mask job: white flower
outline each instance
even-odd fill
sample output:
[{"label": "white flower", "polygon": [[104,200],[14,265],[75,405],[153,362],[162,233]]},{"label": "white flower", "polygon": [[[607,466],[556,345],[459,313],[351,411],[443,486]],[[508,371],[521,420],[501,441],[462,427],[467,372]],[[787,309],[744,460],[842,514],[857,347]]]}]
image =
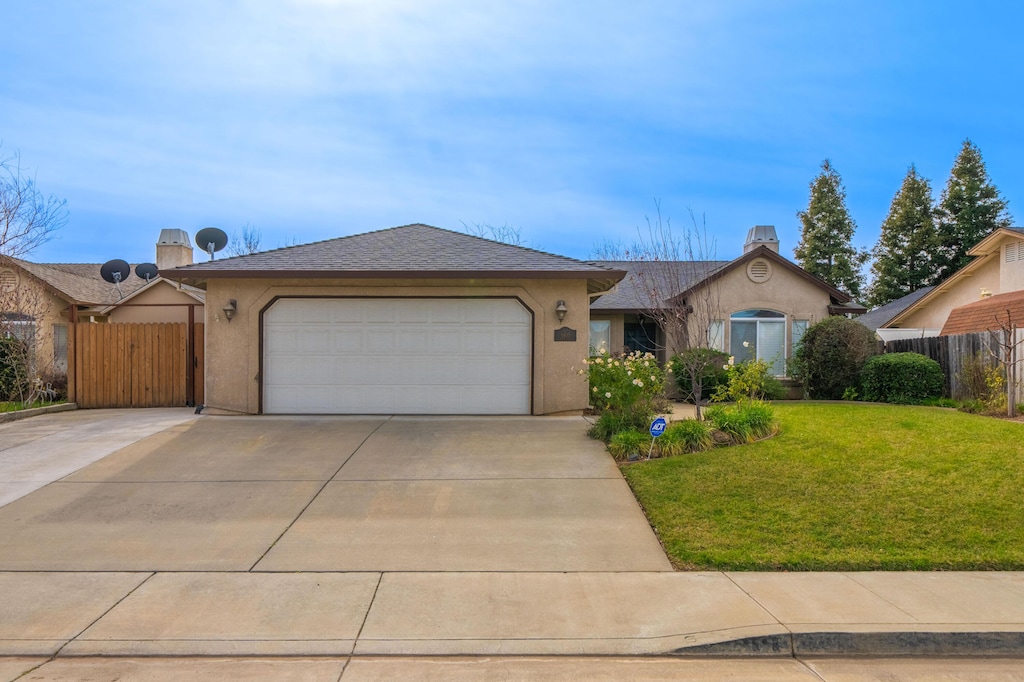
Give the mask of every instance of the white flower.
[{"label": "white flower", "polygon": [[609,392],[606,392],[605,395],[606,398],[611,398],[612,396],[613,395]]},{"label": "white flower", "polygon": [[595,392],[595,394],[598,390],[598,388],[596,386],[592,388],[592,392]]},{"label": "white flower", "polygon": [[722,366],[724,370],[728,370],[730,366],[729,364],[723,364]]},{"label": "white flower", "polygon": [[650,378],[652,382],[656,381],[656,379],[655,375],[651,375],[651,377]]},{"label": "white flower", "polygon": [[649,361],[645,361],[644,363],[644,367],[649,367],[650,365]]},{"label": "white flower", "polygon": [[628,370],[627,372],[627,376],[631,376],[633,372],[631,371],[633,370]]},{"label": "white flower", "polygon": [[728,363],[730,366],[735,364],[735,357],[733,356],[729,356]]},{"label": "white flower", "polygon": [[636,382],[637,386],[641,388],[645,385],[644,384],[641,380],[637,379]]},{"label": "white flower", "polygon": [[750,344],[749,345],[749,341],[743,341],[743,347],[748,348]]},{"label": "white flower", "polygon": [[633,384],[631,385],[638,385],[639,380],[637,379],[633,379],[631,383]]}]

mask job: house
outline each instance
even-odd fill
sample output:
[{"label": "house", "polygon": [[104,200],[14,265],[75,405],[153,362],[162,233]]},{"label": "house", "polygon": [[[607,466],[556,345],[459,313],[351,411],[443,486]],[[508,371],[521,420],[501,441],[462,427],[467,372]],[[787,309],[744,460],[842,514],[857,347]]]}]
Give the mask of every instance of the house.
[{"label": "house", "polygon": [[776,376],[786,375],[786,362],[809,325],[828,316],[864,312],[864,308],[852,302],[852,297],[809,273],[779,254],[779,243],[773,226],[756,226],[749,231],[742,255],[732,261],[646,262],[597,261],[601,266],[623,268],[628,274],[614,292],[600,297],[591,305],[590,344],[594,349],[652,351],[664,362],[670,349],[686,347],[684,340],[666,338],[666,332],[652,320],[651,310],[673,302],[704,304],[710,317],[706,326],[709,339],[698,340],[741,360],[756,359],[770,363]]},{"label": "house", "polygon": [[587,353],[590,299],[608,291],[627,274],[621,270],[420,224],[416,224],[159,271],[164,278],[203,289],[210,305],[206,317],[206,407],[237,413],[344,414],[548,414],[580,410],[588,406],[587,379],[578,372]]},{"label": "house", "polygon": [[899,332],[906,336],[937,336],[941,334],[953,310],[987,298],[1024,290],[1024,228],[998,228],[968,252],[972,261],[925,294],[879,328],[879,334]]},{"label": "house", "polygon": [[[888,323],[930,292],[934,287],[929,286],[920,289],[889,303],[870,310],[865,314],[857,316],[855,320],[875,332],[882,341],[889,341],[904,338],[910,338],[922,336],[921,330],[909,329],[905,330],[893,328],[884,328]],[[925,332],[924,336],[935,336]]]},{"label": "house", "polygon": [[[196,307],[195,318],[201,321],[203,317],[203,292],[158,277],[147,281],[133,273],[117,286],[102,280],[99,263],[37,263],[8,257],[0,260],[0,326],[5,334],[20,337],[34,348],[35,373],[43,378],[58,377],[67,372],[67,326],[69,322],[174,322],[187,320],[189,307]],[[184,230],[162,230],[156,249],[157,266],[170,267],[192,262],[192,247]]]},{"label": "house", "polygon": [[1024,290],[986,296],[979,300],[953,309],[940,332],[939,336],[944,336],[1003,330],[1013,328],[1024,329]]}]

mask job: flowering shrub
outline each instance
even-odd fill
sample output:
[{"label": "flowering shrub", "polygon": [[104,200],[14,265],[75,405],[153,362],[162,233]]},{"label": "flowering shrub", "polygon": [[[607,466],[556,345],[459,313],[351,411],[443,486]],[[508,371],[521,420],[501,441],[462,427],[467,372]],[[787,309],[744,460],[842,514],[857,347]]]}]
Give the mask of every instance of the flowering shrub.
[{"label": "flowering shrub", "polygon": [[[665,373],[652,354],[638,351],[626,354],[611,355],[603,351],[597,355],[584,361],[587,368],[579,372],[588,374],[590,386],[590,403],[597,410],[610,416],[605,421],[614,421],[623,428],[645,429],[656,411],[657,404],[664,395]],[[610,439],[610,434],[594,434],[604,440]]]},{"label": "flowering shrub", "polygon": [[730,362],[723,366],[727,375],[727,381],[716,388],[712,397],[713,401],[731,401],[736,402],[746,399],[776,399],[782,397],[784,390],[780,381],[770,373],[771,365],[764,360],[752,360],[734,364],[730,356]]}]

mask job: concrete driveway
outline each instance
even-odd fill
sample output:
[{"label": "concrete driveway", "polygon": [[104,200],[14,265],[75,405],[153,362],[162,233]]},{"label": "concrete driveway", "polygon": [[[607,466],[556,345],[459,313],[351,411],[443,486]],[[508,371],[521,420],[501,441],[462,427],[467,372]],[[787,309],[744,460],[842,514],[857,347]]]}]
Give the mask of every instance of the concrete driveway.
[{"label": "concrete driveway", "polygon": [[586,438],[582,418],[373,418],[265,417],[203,417],[180,422],[0,508],[0,571],[528,571],[670,571],[670,564],[617,468],[599,444]]}]

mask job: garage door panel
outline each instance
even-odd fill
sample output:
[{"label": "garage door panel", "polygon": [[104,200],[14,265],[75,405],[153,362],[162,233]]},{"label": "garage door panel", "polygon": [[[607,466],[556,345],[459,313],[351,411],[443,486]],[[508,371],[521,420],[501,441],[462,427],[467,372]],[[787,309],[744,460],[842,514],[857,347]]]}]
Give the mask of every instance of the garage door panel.
[{"label": "garage door panel", "polygon": [[264,314],[264,411],[273,413],[472,414],[529,414],[532,321],[529,313],[518,301],[503,299],[281,299]]}]

